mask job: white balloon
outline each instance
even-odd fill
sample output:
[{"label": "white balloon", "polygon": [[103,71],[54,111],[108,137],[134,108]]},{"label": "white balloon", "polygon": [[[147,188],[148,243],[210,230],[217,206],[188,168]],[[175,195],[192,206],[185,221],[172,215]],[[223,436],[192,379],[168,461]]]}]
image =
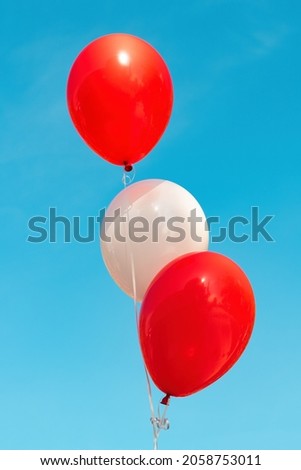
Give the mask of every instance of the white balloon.
[{"label": "white balloon", "polygon": [[157,273],[171,261],[186,253],[204,251],[208,249],[208,241],[209,235],[203,210],[195,198],[185,189],[179,185],[170,181],[155,179],[149,179],[138,182],[127,187],[116,196],[108,208],[102,223],[101,240],[102,255],[107,268],[113,278],[120,288],[130,296],[141,302],[148,287]]}]

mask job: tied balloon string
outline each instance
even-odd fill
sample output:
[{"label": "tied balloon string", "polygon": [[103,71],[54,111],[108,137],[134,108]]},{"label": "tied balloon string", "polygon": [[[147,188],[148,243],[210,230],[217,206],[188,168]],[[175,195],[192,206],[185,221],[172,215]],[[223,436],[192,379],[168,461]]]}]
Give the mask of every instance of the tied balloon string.
[{"label": "tied balloon string", "polygon": [[[161,430],[168,430],[170,425],[166,415],[169,403],[170,396],[166,395],[160,403],[166,406],[163,413],[161,417],[160,410],[160,404],[158,407],[158,417],[155,413],[152,392],[150,377],[143,359],[143,364],[146,378],[147,388],[148,397],[151,415],[150,421],[152,425],[153,431],[153,449],[158,451],[158,441],[159,435]],[[139,315],[137,297],[137,291],[133,253],[131,249],[131,240],[129,240],[129,244],[130,248],[129,252],[131,272],[133,293],[133,298],[135,318],[138,337],[139,337]],[[125,189],[134,180],[135,174],[131,175],[128,174],[128,170],[125,168],[123,173],[122,180]],[[126,216],[129,223],[129,213],[130,209],[128,200]],[[127,251],[127,245],[126,248]]]},{"label": "tied balloon string", "polygon": [[129,170],[127,166],[125,166],[123,172],[122,178],[122,182],[125,188],[130,184],[132,183],[135,177],[135,168],[132,166],[130,166],[131,169]]},{"label": "tied balloon string", "polygon": [[[151,384],[150,377],[145,364],[143,360],[143,364],[146,378],[148,397],[151,414],[150,422],[151,422],[153,430],[153,449],[158,451],[158,441],[161,430],[168,430],[170,426],[166,415],[169,403],[170,397],[169,395],[166,395],[160,403],[166,406],[161,417],[160,412],[160,406],[158,406],[158,416],[155,415]],[[131,264],[132,280],[133,292],[134,296],[133,298],[136,323],[137,331],[139,337],[139,316],[137,299],[136,292],[136,284],[135,273],[133,257],[131,252]]]},{"label": "tied balloon string", "polygon": [[[157,429],[158,437],[161,430],[168,430],[170,426],[169,421],[166,417],[167,409],[167,408],[169,404],[170,396],[166,395],[160,403],[166,405],[162,415],[161,417],[160,409],[160,405],[158,405],[158,417],[155,417],[155,424]],[[152,417],[151,420],[152,422]]]}]

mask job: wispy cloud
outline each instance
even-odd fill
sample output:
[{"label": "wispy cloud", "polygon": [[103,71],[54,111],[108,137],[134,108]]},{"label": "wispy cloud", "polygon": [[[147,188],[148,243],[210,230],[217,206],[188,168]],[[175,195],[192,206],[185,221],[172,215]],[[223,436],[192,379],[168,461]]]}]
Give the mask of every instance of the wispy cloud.
[{"label": "wispy cloud", "polygon": [[[220,42],[219,49],[219,53],[212,58],[202,64],[202,73],[195,76],[197,80],[192,80],[189,76],[189,83],[183,83],[178,86],[177,90],[180,98],[176,103],[177,107],[177,113],[174,126],[174,133],[170,132],[170,137],[173,138],[174,134],[178,134],[186,131],[191,125],[191,113],[187,111],[192,105],[195,107],[197,102],[202,103],[202,107],[207,104],[209,110],[211,108],[206,97],[215,95],[214,90],[219,86],[220,80],[223,80],[230,73],[236,73],[242,67],[252,67],[257,63],[275,54],[282,48],[293,31],[287,24],[273,24],[268,27],[262,28],[255,24],[249,25],[249,29],[244,31],[228,31],[226,35],[227,39],[227,43],[224,47]],[[200,120],[207,118],[201,112],[198,118]]]},{"label": "wispy cloud", "polygon": [[[61,43],[57,39],[45,38],[38,41],[23,44],[11,50],[8,57],[6,58],[11,75],[11,83],[18,82],[18,88],[16,95],[13,87],[8,91],[9,95],[2,101],[1,116],[2,127],[0,132],[1,140],[0,162],[4,163],[13,160],[37,155],[41,150],[41,140],[46,148],[53,147],[59,136],[63,143],[61,128],[65,125],[66,117],[65,92],[65,84],[70,58],[70,45],[67,40],[62,38]],[[64,47],[60,47],[63,42]]]},{"label": "wispy cloud", "polygon": [[224,54],[212,62],[211,67],[213,75],[217,75],[228,70],[251,62],[255,60],[260,60],[276,52],[281,48],[291,31],[287,25],[283,24],[273,28],[265,29],[255,29],[248,33],[240,34],[236,34],[232,50],[228,54]]},{"label": "wispy cloud", "polygon": [[287,25],[283,25],[273,30],[258,30],[253,32],[251,36],[252,45],[249,50],[249,54],[256,56],[265,56],[271,53],[281,46],[290,31]]}]

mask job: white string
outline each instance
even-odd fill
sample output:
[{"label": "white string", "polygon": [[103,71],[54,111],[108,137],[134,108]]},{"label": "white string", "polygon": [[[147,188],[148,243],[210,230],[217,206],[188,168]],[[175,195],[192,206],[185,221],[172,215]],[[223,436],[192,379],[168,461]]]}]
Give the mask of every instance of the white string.
[{"label": "white string", "polygon": [[132,183],[135,177],[135,170],[133,166],[133,168],[130,175],[129,172],[124,171],[123,174],[122,178],[122,182],[125,188],[130,184]]},{"label": "white string", "polygon": [[[156,419],[152,395],[151,385],[149,375],[143,360],[143,364],[145,372],[147,384],[147,389],[150,408],[151,414],[151,421],[153,429],[153,446],[154,450],[158,450],[158,433],[156,423]],[[134,262],[132,252],[130,249],[131,272],[132,276],[133,295],[134,294],[133,298],[134,306],[135,317],[137,333],[139,337],[139,321],[138,306],[136,292],[136,282],[135,275]]]},{"label": "white string", "polygon": [[[169,430],[169,423],[166,417],[167,410],[168,406],[168,401],[165,407],[162,417],[160,417],[160,410],[158,406],[158,417],[155,415],[151,384],[149,374],[147,370],[146,366],[143,359],[143,364],[146,376],[147,390],[151,416],[150,420],[152,425],[153,431],[153,449],[158,451],[158,440],[161,429]],[[130,262],[132,282],[133,294],[133,298],[135,317],[138,338],[139,336],[139,315],[138,308],[135,269],[133,254],[132,250],[130,246],[129,254],[130,258]],[[123,184],[125,190],[128,184],[132,183],[135,175],[131,176],[124,171],[122,179]],[[128,223],[130,219],[129,216],[130,208],[129,201],[127,201],[127,208],[126,215]],[[129,237],[129,244],[131,246],[131,241]],[[127,244],[126,249],[127,251]]]}]

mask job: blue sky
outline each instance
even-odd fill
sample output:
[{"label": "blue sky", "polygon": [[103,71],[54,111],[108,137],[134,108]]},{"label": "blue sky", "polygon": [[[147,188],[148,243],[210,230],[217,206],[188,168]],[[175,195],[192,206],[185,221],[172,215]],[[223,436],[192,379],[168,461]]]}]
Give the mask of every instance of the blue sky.
[{"label": "blue sky", "polygon": [[[84,230],[87,217],[96,215],[122,189],[120,168],[110,165],[89,150],[74,130],[66,109],[65,88],[69,70],[75,57],[86,44],[97,37],[112,32],[126,32],[142,37],[156,47],[166,60],[173,78],[175,97],[172,119],[162,140],[146,159],[136,165],[136,179],[165,178],[181,184],[197,198],[207,215],[219,215],[224,224],[234,215],[249,216],[251,206],[259,206],[261,215],[274,214],[269,229],[275,241],[212,243],[210,248],[231,257],[244,269],[253,284],[257,303],[257,322],[250,345],[238,364],[220,380],[200,393],[184,399],[173,399],[169,410],[170,430],[160,436],[160,449],[300,449],[301,435],[300,316],[300,129],[301,117],[300,94],[300,3],[296,1],[246,0],[208,0],[188,2],[88,1],[35,1],[3,3],[0,21],[1,46],[0,211],[1,216],[0,349],[0,449],[149,449],[152,444],[145,380],[137,342],[132,302],[112,281],[102,262],[98,242],[64,244],[61,231],[56,243],[28,244],[28,219],[36,215],[47,216],[49,207],[56,207],[59,214],[70,217],[80,215]],[[162,396],[155,391],[156,402]]]}]

